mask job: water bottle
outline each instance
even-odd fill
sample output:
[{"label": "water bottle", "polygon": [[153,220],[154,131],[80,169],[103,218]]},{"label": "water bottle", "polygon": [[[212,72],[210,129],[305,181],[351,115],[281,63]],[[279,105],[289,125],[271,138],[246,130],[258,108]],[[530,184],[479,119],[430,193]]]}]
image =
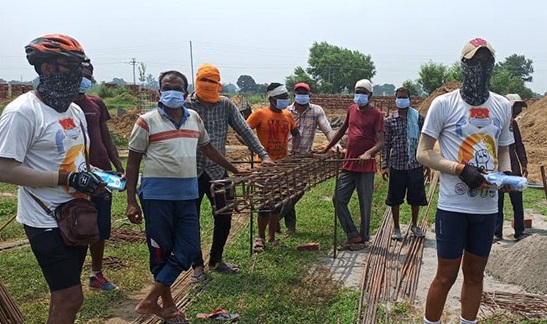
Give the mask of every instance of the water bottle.
[{"label": "water bottle", "polygon": [[495,186],[497,190],[501,189],[504,185],[508,185],[512,190],[521,191],[527,188],[527,178],[520,176],[509,175],[499,172],[493,172],[486,175],[486,180]]},{"label": "water bottle", "polygon": [[93,170],[92,172],[101,178],[103,182],[107,184],[106,188],[113,190],[120,190],[120,191],[125,189],[126,180],[115,174],[107,171]]}]

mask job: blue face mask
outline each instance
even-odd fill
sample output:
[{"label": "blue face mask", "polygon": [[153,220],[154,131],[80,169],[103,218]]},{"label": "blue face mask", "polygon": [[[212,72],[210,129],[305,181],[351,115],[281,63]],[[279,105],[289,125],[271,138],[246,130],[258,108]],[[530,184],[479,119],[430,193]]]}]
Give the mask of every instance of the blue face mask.
[{"label": "blue face mask", "polygon": [[397,107],[400,109],[408,109],[410,105],[410,99],[408,98],[396,98],[395,102]]},{"label": "blue face mask", "polygon": [[310,96],[307,94],[295,94],[295,102],[300,105],[307,105],[310,101]]},{"label": "blue face mask", "polygon": [[80,86],[79,93],[81,93],[82,94],[87,92],[92,86],[92,81],[89,79],[85,77],[83,77]]},{"label": "blue face mask", "polygon": [[289,103],[289,99],[276,99],[276,107],[279,109],[286,109],[288,107]]},{"label": "blue face mask", "polygon": [[184,107],[183,106],[185,101],[185,96],[183,92],[182,91],[172,90],[168,90],[166,91],[162,91],[160,97],[160,102],[164,105],[169,108],[175,109]]},{"label": "blue face mask", "polygon": [[369,96],[366,94],[365,94],[358,93],[354,94],[354,103],[355,103],[360,106],[365,106],[368,104],[369,100]]}]

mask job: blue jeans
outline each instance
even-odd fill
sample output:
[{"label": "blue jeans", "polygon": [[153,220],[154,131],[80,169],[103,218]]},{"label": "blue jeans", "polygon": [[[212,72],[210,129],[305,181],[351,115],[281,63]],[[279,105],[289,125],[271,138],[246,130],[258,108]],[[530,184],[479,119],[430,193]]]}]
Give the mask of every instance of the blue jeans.
[{"label": "blue jeans", "polygon": [[[521,235],[524,231],[524,218],[523,201],[523,197],[522,192],[518,191],[510,191],[509,194],[510,199],[513,210],[514,226],[514,236],[516,237]],[[496,221],[496,225],[494,235],[498,237],[503,237],[503,229],[504,213],[503,209],[504,205],[504,193],[498,190],[498,211]]]},{"label": "blue jeans", "polygon": [[[374,184],[374,173],[355,172],[343,170],[338,180],[335,194],[333,200],[341,225],[349,239],[360,235],[364,241],[370,240],[370,225],[372,206],[372,199]],[[359,201],[361,218],[360,225],[360,230],[358,231],[354,223],[348,208],[348,204],[355,188],[357,188],[358,197]]]},{"label": "blue jeans", "polygon": [[183,270],[188,270],[200,251],[200,233],[198,217],[195,200],[176,200],[178,201],[144,199],[140,196],[145,219],[145,224],[147,240],[150,256],[150,269],[156,282],[160,282],[170,287]]}]

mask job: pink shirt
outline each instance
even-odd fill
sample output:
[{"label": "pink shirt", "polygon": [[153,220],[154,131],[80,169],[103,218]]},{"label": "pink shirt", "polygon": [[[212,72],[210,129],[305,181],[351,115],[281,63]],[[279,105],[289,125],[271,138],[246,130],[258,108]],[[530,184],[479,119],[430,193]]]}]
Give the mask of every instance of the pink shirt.
[{"label": "pink shirt", "polygon": [[[346,159],[357,158],[376,144],[378,140],[377,135],[378,132],[384,132],[384,115],[381,111],[370,105],[369,108],[361,110],[356,103],[348,107],[348,112],[346,118],[348,125],[348,141],[347,146]],[[342,169],[350,171],[359,172],[375,173],[377,169],[375,158],[362,165],[355,161],[348,161],[344,163]]]}]

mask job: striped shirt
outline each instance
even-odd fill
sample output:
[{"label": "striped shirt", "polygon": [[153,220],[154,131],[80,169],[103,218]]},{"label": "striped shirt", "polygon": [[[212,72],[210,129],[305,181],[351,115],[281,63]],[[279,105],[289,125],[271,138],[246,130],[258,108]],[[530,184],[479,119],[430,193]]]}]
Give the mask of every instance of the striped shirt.
[{"label": "striped shirt", "polygon": [[[401,170],[402,171],[414,169],[423,166],[418,162],[407,163],[409,160],[407,144],[407,118],[403,118],[399,116],[398,111],[395,111],[393,114],[386,118],[385,123],[384,144],[382,152],[382,158],[381,167],[382,169],[392,167],[397,170]],[[421,131],[424,122],[424,118],[422,115],[418,115],[418,124]]]},{"label": "striped shirt", "polygon": [[[314,104],[309,104],[307,108],[301,113],[298,113],[294,103],[287,108],[293,115],[301,136],[299,146],[294,151],[301,153],[307,153],[312,151],[317,126],[325,135],[330,142],[336,133],[332,128],[328,120],[322,107]],[[292,138],[289,142],[289,151],[293,151],[292,144]]]},{"label": "striped shirt", "polygon": [[141,185],[139,189],[139,194],[143,194],[144,199],[169,200],[189,200],[198,198],[196,158],[198,147],[209,144],[209,137],[199,116],[195,111],[187,111],[188,117],[178,129],[171,120],[162,115],[158,108],[139,117],[133,129],[129,142],[129,150],[144,154],[144,166],[141,179]]},{"label": "striped shirt", "polygon": [[[202,119],[210,138],[211,143],[224,157],[226,154],[226,144],[227,140],[228,126],[232,127],[237,134],[241,136],[252,151],[258,153],[261,159],[269,157],[266,151],[257,138],[254,133],[249,127],[237,108],[230,99],[221,96],[217,103],[207,106],[200,102],[195,93],[193,93],[186,98],[185,107],[197,112]],[[198,177],[205,171],[212,180],[218,180],[224,178],[226,170],[209,159],[202,153],[198,151],[197,158]]]}]

